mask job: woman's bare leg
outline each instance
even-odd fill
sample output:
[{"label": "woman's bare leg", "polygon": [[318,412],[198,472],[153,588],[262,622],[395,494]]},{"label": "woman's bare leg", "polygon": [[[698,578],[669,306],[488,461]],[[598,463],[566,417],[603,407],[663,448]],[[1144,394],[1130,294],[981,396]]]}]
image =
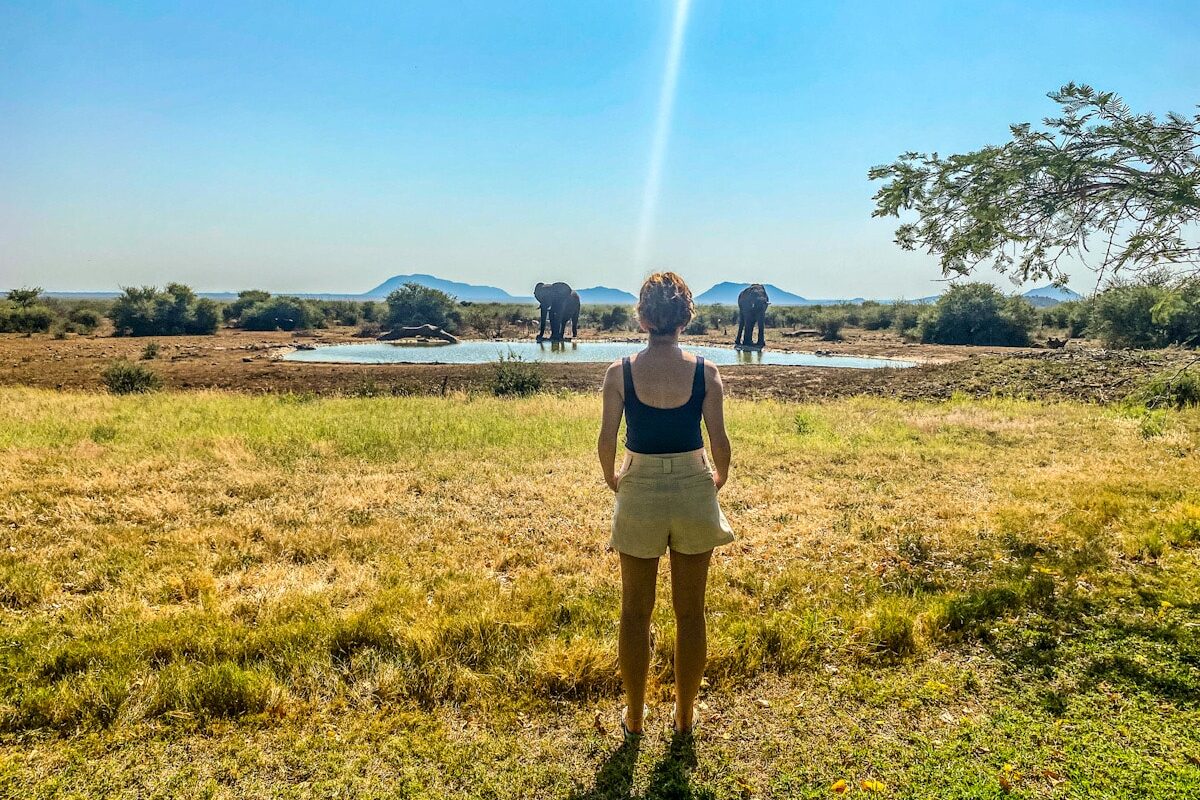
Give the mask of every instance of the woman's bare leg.
[{"label": "woman's bare leg", "polygon": [[646,680],[651,656],[649,630],[655,598],[658,558],[644,559],[621,553],[622,603],[619,631],[618,658],[628,707],[627,726],[631,731],[642,731]]},{"label": "woman's bare leg", "polygon": [[676,725],[678,730],[687,730],[693,725],[693,704],[698,693],[703,674],[706,658],[705,594],[708,572],[712,551],[698,554],[684,554],[671,550],[670,555],[671,567],[672,599],[676,621],[675,662],[674,666],[676,690]]}]

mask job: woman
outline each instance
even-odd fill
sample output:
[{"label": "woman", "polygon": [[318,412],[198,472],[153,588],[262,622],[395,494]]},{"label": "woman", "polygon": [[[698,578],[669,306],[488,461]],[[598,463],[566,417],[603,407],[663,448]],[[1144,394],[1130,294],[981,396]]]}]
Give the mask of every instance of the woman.
[{"label": "woman", "polygon": [[[697,720],[694,705],[706,660],[705,591],[712,548],[735,539],[717,500],[717,492],[727,481],[731,451],[723,420],[723,389],[717,367],[680,349],[678,336],[695,314],[691,291],[679,276],[669,272],[652,274],[641,288],[636,314],[641,328],[650,335],[646,349],[609,366],[603,384],[603,418],[597,448],[605,480],[617,496],[609,547],[620,552],[622,592],[618,655],[627,702],[621,720],[626,739],[639,737],[643,731],[645,687],[650,657],[649,630],[655,595],[658,560],[669,548],[673,606],[676,619],[674,733],[689,733]],[[618,431],[623,413],[626,420],[626,455],[619,475],[614,471]],[[706,457],[700,426],[701,417],[709,433],[713,464]]]}]

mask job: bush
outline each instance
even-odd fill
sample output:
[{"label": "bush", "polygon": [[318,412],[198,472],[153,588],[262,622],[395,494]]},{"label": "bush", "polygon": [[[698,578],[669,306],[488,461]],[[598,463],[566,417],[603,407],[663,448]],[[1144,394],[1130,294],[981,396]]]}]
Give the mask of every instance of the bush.
[{"label": "bush", "polygon": [[543,387],[543,378],[539,366],[533,363],[527,362],[520,356],[511,352],[506,356],[501,356],[495,364],[491,386],[493,394],[497,396],[527,396],[541,391]]},{"label": "bush", "polygon": [[7,299],[16,306],[21,307],[29,307],[36,303],[42,292],[42,287],[25,287],[10,290],[7,294]]},{"label": "bush", "polygon": [[822,339],[828,341],[836,341],[842,338],[840,332],[846,320],[842,314],[835,310],[830,310],[821,314],[816,321],[816,326],[821,335]]},{"label": "bush", "polygon": [[261,290],[243,290],[238,293],[237,299],[225,306],[222,310],[222,316],[226,322],[234,324],[239,322],[246,310],[256,304],[267,302],[271,296],[268,292]]},{"label": "bush", "polygon": [[144,366],[121,359],[110,364],[102,373],[102,379],[109,392],[120,395],[151,392],[161,387],[161,380],[153,371]]},{"label": "bush", "polygon": [[279,296],[251,305],[242,312],[239,322],[240,328],[253,331],[268,331],[281,330],[288,331],[310,329],[319,325],[325,318],[310,301],[288,296]]},{"label": "bush", "polygon": [[1133,399],[1148,408],[1173,408],[1178,409],[1200,406],[1200,371],[1185,368],[1181,370],[1160,374],[1151,380],[1133,395]]},{"label": "bush", "polygon": [[97,310],[90,308],[74,308],[68,313],[67,318],[69,323],[76,332],[83,333],[91,333],[100,325],[103,320],[103,315]]},{"label": "bush", "polygon": [[156,358],[159,352],[159,343],[155,341],[152,341],[147,343],[143,349],[141,356],[141,360],[152,360]]},{"label": "bush", "polygon": [[1111,286],[1096,297],[1091,326],[1092,332],[1113,347],[1157,348],[1176,344],[1195,347],[1200,341],[1200,278],[1194,277],[1176,280],[1164,275],[1151,275],[1137,283]]},{"label": "bush", "polygon": [[869,301],[862,304],[859,314],[861,327],[866,330],[881,330],[889,328],[892,324],[895,307]]},{"label": "bush", "polygon": [[489,308],[477,305],[473,305],[466,310],[463,316],[465,323],[481,334],[488,336],[500,336],[504,320],[504,316],[494,308]]},{"label": "bush", "polygon": [[891,313],[891,321],[890,328],[899,335],[906,336],[912,335],[918,329],[920,314],[922,307],[911,303],[897,303]]},{"label": "bush", "polygon": [[966,283],[953,286],[933,305],[922,310],[919,317],[918,328],[921,340],[927,343],[973,345],[1026,346],[1030,341],[1030,334],[1037,324],[1037,313],[1035,308],[1020,297],[1007,297],[988,283]]},{"label": "bush", "polygon": [[705,335],[709,328],[702,316],[698,315],[684,328],[684,333],[688,335]]},{"label": "bush", "polygon": [[115,334],[136,336],[197,334],[204,335],[215,333],[220,319],[219,306],[213,300],[197,298],[191,288],[178,283],[169,283],[162,292],[151,286],[124,288],[122,295],[115,300],[108,314],[115,327]]},{"label": "bush", "polygon": [[39,304],[23,306],[20,305],[10,308],[4,319],[4,329],[8,331],[31,334],[32,333],[43,333],[49,331],[55,320],[55,315],[49,307]]},{"label": "bush", "polygon": [[608,331],[624,327],[628,325],[632,318],[629,308],[625,306],[614,306],[608,311],[603,312],[600,316],[600,326],[602,330]]},{"label": "bush", "polygon": [[451,332],[456,331],[461,321],[461,317],[454,298],[444,292],[414,283],[407,283],[401,288],[390,293],[386,299],[388,310],[386,322],[388,327],[393,328],[431,324]]}]

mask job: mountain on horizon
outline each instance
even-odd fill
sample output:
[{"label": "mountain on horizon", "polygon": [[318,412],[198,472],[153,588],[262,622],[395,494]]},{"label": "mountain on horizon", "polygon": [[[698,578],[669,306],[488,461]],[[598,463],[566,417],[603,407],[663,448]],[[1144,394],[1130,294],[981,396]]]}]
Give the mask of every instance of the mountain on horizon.
[{"label": "mountain on horizon", "polygon": [[360,296],[364,299],[384,299],[393,291],[400,289],[405,283],[416,283],[422,286],[439,290],[455,297],[460,301],[509,303],[516,302],[532,302],[532,298],[515,296],[497,287],[447,280],[428,274],[395,275],[374,288]]},{"label": "mountain on horizon", "polygon": [[1052,284],[1043,287],[1035,288],[1023,293],[1023,297],[1032,299],[1034,298],[1051,300],[1057,303],[1075,301],[1083,299],[1083,296],[1079,294],[1067,287],[1060,287]]},{"label": "mountain on horizon", "polygon": [[[736,305],[739,293],[752,284],[726,281],[715,285],[694,298],[695,304],[717,304]],[[813,305],[814,301],[784,290],[772,284],[763,284],[767,292],[770,303],[776,305]]]},{"label": "mountain on horizon", "polygon": [[627,305],[637,303],[637,298],[627,291],[601,286],[577,290],[582,304],[606,304]]}]

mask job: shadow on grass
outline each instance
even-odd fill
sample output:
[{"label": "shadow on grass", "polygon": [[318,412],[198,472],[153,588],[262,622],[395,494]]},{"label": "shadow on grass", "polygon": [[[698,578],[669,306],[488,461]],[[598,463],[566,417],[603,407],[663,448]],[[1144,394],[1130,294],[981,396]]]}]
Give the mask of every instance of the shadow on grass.
[{"label": "shadow on grass", "polygon": [[[709,790],[691,785],[690,772],[697,762],[692,738],[675,736],[671,741],[666,751],[653,768],[645,794],[635,796],[639,800],[707,800],[716,796]],[[634,775],[640,744],[626,741],[602,762],[597,771],[591,788],[580,793],[570,794],[571,800],[609,800],[617,798],[634,798],[633,791]]]}]

